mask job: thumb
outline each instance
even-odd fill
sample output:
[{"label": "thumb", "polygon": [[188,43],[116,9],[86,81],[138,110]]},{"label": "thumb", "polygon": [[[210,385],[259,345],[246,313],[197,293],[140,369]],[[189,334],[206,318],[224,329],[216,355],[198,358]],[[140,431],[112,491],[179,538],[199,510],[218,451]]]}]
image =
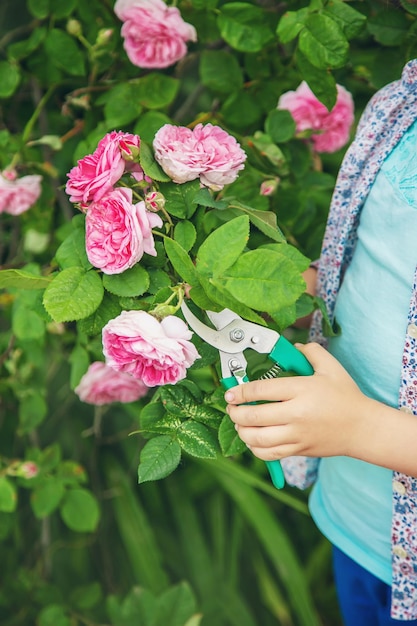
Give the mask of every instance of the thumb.
[{"label": "thumb", "polygon": [[319,373],[322,371],[328,371],[334,369],[334,368],[338,362],[323,346],[315,342],[304,344],[296,343],[295,347],[305,356],[312,366],[315,372]]}]

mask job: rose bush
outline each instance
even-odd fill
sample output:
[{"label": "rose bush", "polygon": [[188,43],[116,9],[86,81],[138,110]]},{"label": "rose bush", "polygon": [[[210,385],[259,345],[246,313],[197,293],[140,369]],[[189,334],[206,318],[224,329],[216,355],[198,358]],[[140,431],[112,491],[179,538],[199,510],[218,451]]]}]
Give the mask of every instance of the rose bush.
[{"label": "rose bush", "polygon": [[[276,622],[277,597],[284,622],[317,626],[315,603],[328,613],[328,597],[314,587],[314,600],[291,545],[301,545],[294,524],[280,526],[288,504],[303,508],[290,492],[275,492],[264,478],[264,466],[251,458],[238,462],[243,447],[224,409],[218,353],[190,332],[181,317],[182,299],[207,324],[206,310],[232,309],[246,319],[282,331],[323,303],[304,294],[303,270],[317,257],[335,177],[350,136],[353,97],[357,117],[376,89],[399,76],[402,65],[414,52],[415,9],[402,13],[374,2],[319,1],[306,6],[287,2],[216,0],[151,1],[5,0],[0,6],[0,429],[0,560],[0,621],[5,626],[50,625],[163,623],[184,626],[219,623],[254,626]],[[266,365],[261,356],[248,351],[248,377],[261,376]],[[236,578],[256,556],[262,583]],[[204,618],[189,588],[169,584],[190,578],[198,590]],[[228,545],[223,572],[212,567],[215,550]],[[267,507],[258,490],[271,495]],[[149,483],[170,476],[165,483]]]}]

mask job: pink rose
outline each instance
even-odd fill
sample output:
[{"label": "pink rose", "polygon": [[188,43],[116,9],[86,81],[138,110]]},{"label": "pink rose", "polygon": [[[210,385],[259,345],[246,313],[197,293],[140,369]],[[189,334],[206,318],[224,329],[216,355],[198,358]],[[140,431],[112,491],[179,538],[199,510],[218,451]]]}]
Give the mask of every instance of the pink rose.
[{"label": "pink rose", "polygon": [[153,144],[156,160],[175,183],[182,183],[199,178],[202,184],[214,190],[219,190],[236,179],[239,171],[243,169],[246,155],[235,138],[219,127],[211,124],[203,125],[199,124],[193,129],[166,124],[159,129],[155,136]]},{"label": "pink rose", "polygon": [[350,130],[354,120],[354,104],[351,94],[343,87],[337,84],[337,102],[330,112],[316,97],[305,82],[303,81],[296,91],[290,91],[282,95],[278,102],[278,109],[288,109],[295,120],[297,133],[307,130],[313,130],[311,139],[317,152],[335,152],[344,146],[349,141]]},{"label": "pink rose", "polygon": [[145,253],[156,257],[152,228],[162,226],[162,221],[158,214],[148,212],[143,201],[132,205],[132,189],[121,187],[113,190],[99,200],[90,204],[86,214],[86,248],[88,259],[93,266],[99,268],[106,274],[118,274],[130,268],[138,262]]},{"label": "pink rose", "polygon": [[29,175],[17,178],[15,172],[10,170],[0,173],[0,213],[7,213],[11,215],[17,216],[29,209],[37,200],[41,193],[41,186],[42,176],[38,175]]},{"label": "pink rose", "polygon": [[173,384],[186,377],[187,370],[199,356],[195,347],[191,342],[192,333],[181,319],[172,315],[167,316],[160,322],[151,315],[143,311],[123,311],[119,316],[107,323],[102,332],[103,344],[103,351],[108,365],[118,371],[126,372],[141,380],[150,387],[168,384]]},{"label": "pink rose", "polygon": [[125,172],[131,172],[138,181],[144,178],[142,169],[139,164],[133,161],[139,153],[140,141],[139,136],[128,133],[113,131],[104,136],[100,141],[95,151],[79,160],[77,165],[70,170],[66,187],[66,192],[70,197],[70,202],[79,203],[85,205],[92,201],[100,200],[115,185]]},{"label": "pink rose", "polygon": [[117,0],[115,5],[114,10],[119,19],[124,22],[121,31],[127,56],[133,64],[142,68],[165,68],[175,63],[187,54],[186,41],[196,41],[197,37],[195,28],[183,20],[179,11],[176,7],[169,7],[161,0]]},{"label": "pink rose", "polygon": [[117,402],[127,403],[135,401],[145,396],[150,389],[143,382],[124,372],[118,372],[104,363],[98,361],[91,364],[74,391],[83,402],[99,406]]}]

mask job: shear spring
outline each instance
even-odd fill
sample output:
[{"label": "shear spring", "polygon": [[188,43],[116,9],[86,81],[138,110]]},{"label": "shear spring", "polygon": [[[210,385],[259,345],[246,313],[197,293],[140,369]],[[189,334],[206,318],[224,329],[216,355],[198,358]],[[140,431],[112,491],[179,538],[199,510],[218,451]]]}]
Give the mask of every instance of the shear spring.
[{"label": "shear spring", "polygon": [[276,363],[268,370],[263,374],[260,376],[260,380],[262,380],[276,378],[281,374],[282,370],[282,368]]}]

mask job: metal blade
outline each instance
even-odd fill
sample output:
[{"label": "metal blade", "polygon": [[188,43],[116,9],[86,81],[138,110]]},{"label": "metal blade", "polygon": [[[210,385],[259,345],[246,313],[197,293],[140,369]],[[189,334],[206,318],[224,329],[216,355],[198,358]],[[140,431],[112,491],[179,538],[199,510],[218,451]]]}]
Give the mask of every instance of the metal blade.
[{"label": "metal blade", "polygon": [[221,330],[230,323],[239,318],[232,310],[228,309],[224,309],[218,313],[211,311],[206,311],[207,316],[216,328],[216,329]]},{"label": "metal blade", "polygon": [[[230,342],[223,337],[220,332],[207,326],[196,317],[183,300],[181,305],[181,309],[185,319],[191,328],[205,341],[219,350],[226,352],[228,352],[230,347]],[[235,351],[238,351],[238,347]]]}]

